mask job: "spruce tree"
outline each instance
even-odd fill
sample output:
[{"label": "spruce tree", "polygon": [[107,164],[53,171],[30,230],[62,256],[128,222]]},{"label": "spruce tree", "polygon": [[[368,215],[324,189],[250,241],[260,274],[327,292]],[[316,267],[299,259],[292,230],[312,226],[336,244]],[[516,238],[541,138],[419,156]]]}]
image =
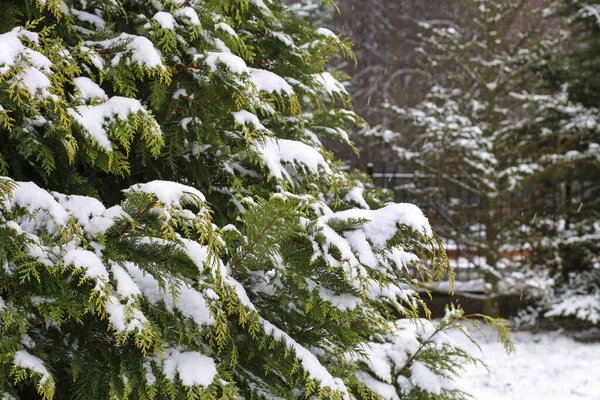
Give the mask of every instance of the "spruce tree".
[{"label": "spruce tree", "polygon": [[[532,153],[538,152],[542,169],[535,177],[535,185],[539,187],[536,205],[536,210],[543,210],[531,225],[531,237],[538,239],[533,243],[536,250],[533,263],[550,269],[555,279],[555,290],[544,299],[542,306],[547,317],[565,316],[586,320],[596,324],[600,321],[600,307],[598,263],[600,236],[600,206],[597,194],[600,190],[600,100],[598,74],[600,70],[599,48],[600,22],[598,18],[600,1],[565,1],[556,3],[548,17],[561,20],[564,30],[558,51],[535,67],[541,78],[541,84],[544,94],[521,93],[518,97],[523,103],[528,104],[527,117],[523,132],[530,136]],[[561,197],[557,202],[552,194],[561,187]]]},{"label": "spruce tree", "polygon": [[[448,271],[443,246],[416,205],[385,203],[379,192],[368,188],[359,174],[347,174],[320,142],[327,137],[348,143],[348,126],[363,123],[351,110],[345,87],[326,68],[329,58],[351,54],[346,41],[297,17],[277,1],[249,0],[28,0],[0,1],[4,17],[0,23],[0,174],[1,211],[0,336],[0,388],[3,398],[86,399],[129,398],[133,399],[386,398],[463,398],[463,393],[450,382],[465,361],[476,360],[442,336],[467,318],[455,308],[437,326],[418,317],[427,312],[419,292]],[[508,348],[505,325],[498,325]]]},{"label": "spruce tree", "polygon": [[537,171],[538,165],[529,150],[530,142],[519,135],[524,123],[523,106],[512,94],[527,88],[534,89],[537,72],[533,70],[552,50],[557,38],[550,26],[543,24],[544,7],[531,8],[528,1],[512,0],[495,1],[481,0],[460,1],[460,17],[455,21],[422,21],[421,45],[416,50],[430,67],[431,87],[424,100],[414,108],[397,107],[391,98],[385,106],[396,113],[397,118],[406,121],[404,130],[388,136],[396,142],[396,149],[403,165],[417,172],[414,184],[403,187],[417,203],[427,206],[430,217],[441,236],[472,255],[469,259],[470,267],[480,271],[486,284],[488,314],[498,314],[496,295],[500,292],[500,283],[511,271],[515,265],[503,255],[529,246],[528,238],[522,236],[522,208],[526,201],[513,202],[513,194],[522,190],[527,178]]}]

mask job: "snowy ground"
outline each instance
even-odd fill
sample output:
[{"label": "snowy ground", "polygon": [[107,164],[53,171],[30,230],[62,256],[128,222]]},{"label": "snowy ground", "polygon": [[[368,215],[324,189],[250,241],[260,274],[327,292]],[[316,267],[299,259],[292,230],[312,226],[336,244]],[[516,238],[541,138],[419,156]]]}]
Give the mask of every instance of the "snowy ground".
[{"label": "snowy ground", "polygon": [[488,335],[490,341],[486,344],[480,334],[476,335],[484,352],[483,359],[488,366],[489,373],[483,368],[467,367],[467,371],[457,383],[478,400],[566,400],[570,399],[593,400],[600,400],[600,343],[579,343],[557,332],[541,333],[515,332],[511,336],[517,347],[516,354],[507,356],[493,334]]}]

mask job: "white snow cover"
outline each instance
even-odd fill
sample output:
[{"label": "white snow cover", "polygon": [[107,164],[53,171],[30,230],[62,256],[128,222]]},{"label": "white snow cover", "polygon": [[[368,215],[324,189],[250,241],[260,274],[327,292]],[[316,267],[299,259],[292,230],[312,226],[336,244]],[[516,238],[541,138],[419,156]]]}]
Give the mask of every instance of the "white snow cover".
[{"label": "white snow cover", "polygon": [[76,219],[78,223],[85,227],[94,216],[101,215],[106,210],[103,204],[97,199],[86,196],[71,195],[69,196],[54,192],[53,196],[61,207],[66,211],[70,212]]},{"label": "white snow cover", "polygon": [[215,321],[211,314],[205,299],[203,295],[185,282],[179,282],[179,294],[177,298],[173,298],[171,294],[160,287],[159,282],[150,274],[146,273],[133,264],[129,263],[123,266],[130,275],[135,283],[150,303],[155,304],[162,301],[169,312],[173,312],[175,308],[187,317],[191,318],[195,323],[201,327],[208,325],[213,325]]},{"label": "white snow cover", "polygon": [[598,25],[600,26],[600,5],[597,5],[583,4],[580,14],[585,17],[593,17],[595,18]]},{"label": "white snow cover", "polygon": [[181,7],[176,10],[174,14],[179,17],[183,17],[188,20],[191,25],[199,26],[201,25],[200,20],[195,10],[191,7]]},{"label": "white snow cover", "polygon": [[49,75],[51,71],[45,71],[45,73],[38,69],[33,67],[25,67],[24,71],[18,74],[18,79],[29,91],[31,97],[35,97],[38,92],[40,93],[42,98],[50,97],[50,89],[52,85],[47,75]]},{"label": "white snow cover", "polygon": [[349,310],[354,309],[363,303],[361,298],[349,294],[337,295],[331,291],[319,285],[311,279],[305,279],[308,287],[312,290],[316,290],[320,298],[330,303],[334,307],[340,310],[345,311]]},{"label": "white snow cover", "polygon": [[251,76],[251,80],[258,90],[265,91],[272,93],[282,94],[282,92],[291,95],[295,92],[293,89],[283,78],[276,74],[267,70],[250,68],[249,71]]},{"label": "white snow cover", "polygon": [[[180,126],[187,132],[190,124],[195,125],[197,126],[202,124],[202,122],[199,118],[195,117],[185,117],[187,118],[183,118],[180,122]],[[198,146],[194,146],[194,151],[198,151]],[[198,153],[193,153],[196,154]]]},{"label": "white snow cover", "polygon": [[31,370],[40,375],[39,387],[45,384],[51,376],[49,372],[41,359],[37,357],[32,355],[25,350],[21,350],[15,353],[14,361],[14,365],[21,368]]},{"label": "white snow cover", "polygon": [[[324,257],[330,265],[340,268],[347,274],[357,289],[366,291],[367,296],[373,300],[384,298],[401,307],[397,302],[398,298],[408,302],[413,290],[400,284],[390,284],[383,287],[373,280],[369,278],[365,266],[384,272],[393,272],[405,268],[412,263],[419,260],[417,256],[401,248],[387,249],[387,241],[393,237],[397,230],[397,224],[405,224],[427,236],[432,234],[428,221],[417,207],[411,204],[390,204],[378,210],[363,210],[355,209],[333,213],[330,211],[318,218],[317,223],[320,229],[319,233],[324,235],[323,241],[320,246],[313,238],[314,259]],[[335,221],[345,221],[351,219],[364,220],[357,229],[338,233],[329,224]],[[332,298],[328,300],[336,307],[343,310],[354,307],[351,299]],[[339,259],[331,254],[334,247],[339,255]],[[372,247],[383,251],[376,253]]]},{"label": "white snow cover", "polygon": [[[95,291],[107,287],[106,309],[111,326],[119,333],[147,329],[147,319],[134,303],[135,297],[141,294],[145,295],[150,303],[163,302],[170,312],[177,310],[200,326],[215,324],[203,294],[185,282],[168,281],[166,286],[176,286],[178,295],[174,297],[167,289],[161,289],[157,280],[150,275],[146,275],[133,264],[126,262],[121,265],[111,261],[109,265],[116,288],[109,286],[109,273],[100,256],[89,250],[74,247],[70,243],[64,250],[64,255],[60,253],[60,249],[49,249],[39,242],[36,235],[39,230],[56,232],[56,225],[65,225],[70,217],[74,217],[84,230],[93,235],[102,232],[113,224],[116,219],[126,215],[119,205],[106,210],[97,199],[83,196],[68,196],[57,193],[51,194],[32,183],[15,182],[12,198],[4,200],[4,206],[9,210],[18,205],[35,214],[33,220],[26,217],[17,222],[9,221],[8,225],[20,232],[24,231],[34,241],[28,248],[30,255],[35,259],[49,266],[59,262],[65,265],[72,265],[82,270],[85,277],[93,279],[96,285]],[[154,181],[132,188],[154,194],[165,204],[178,207],[181,197],[204,200],[203,194],[193,188],[171,182]],[[200,272],[204,270],[209,250],[195,241],[182,239],[182,248],[196,264]],[[97,250],[102,249],[100,244],[91,241],[90,246]],[[153,239],[160,246],[160,239]],[[48,301],[40,298],[32,301]],[[212,290],[208,297],[215,295]]]},{"label": "white snow cover", "polygon": [[120,206],[116,206],[106,209],[102,203],[93,197],[72,195],[68,196],[54,192],[53,196],[62,208],[73,216],[86,232],[93,236],[101,235],[108,229],[114,225],[116,219],[121,218],[127,218],[128,216]]},{"label": "white snow cover", "polygon": [[34,232],[41,229],[56,233],[56,227],[65,225],[71,215],[75,218],[85,231],[94,236],[101,234],[114,224],[115,219],[128,216],[121,207],[117,206],[107,209],[96,199],[84,196],[68,196],[57,193],[49,193],[31,182],[14,182],[16,186],[9,201],[3,202],[9,212],[14,206],[20,206],[30,213],[35,214],[35,218],[23,217],[15,224],[17,228],[29,232]]},{"label": "white snow cover", "polygon": [[358,205],[364,209],[371,209],[367,203],[364,198],[364,187],[354,187],[344,196],[343,200],[347,202],[354,203]]},{"label": "white snow cover", "polygon": [[421,388],[425,388],[428,392],[432,394],[437,395],[441,394],[443,388],[448,388],[448,385],[437,375],[428,368],[423,362],[415,361],[409,368],[411,372],[411,383],[416,386]]},{"label": "white snow cover", "polygon": [[155,195],[158,201],[166,205],[172,205],[177,207],[181,207],[180,201],[182,198],[194,202],[204,202],[206,197],[198,190],[190,186],[185,185],[170,181],[155,180],[147,183],[137,184],[126,190],[123,192],[137,191]]},{"label": "white snow cover", "polygon": [[[369,386],[386,399],[401,400],[392,386],[395,382],[408,394],[415,386],[432,394],[440,394],[443,389],[451,389],[455,387],[451,380],[435,374],[424,364],[417,361],[412,363],[409,369],[412,375],[408,379],[402,376],[394,379],[394,374],[401,369],[412,355],[416,353],[420,345],[419,337],[422,340],[428,339],[435,328],[431,321],[423,320],[419,323],[405,319],[394,322],[389,325],[390,330],[381,343],[373,342],[364,349],[365,355],[363,360],[377,379],[365,373],[357,373],[357,378]],[[457,346],[456,341],[446,333],[442,332],[434,336],[432,345],[439,346],[446,344]]]},{"label": "white snow cover", "polygon": [[69,9],[73,15],[79,20],[83,22],[87,22],[93,25],[97,29],[103,29],[107,23],[102,18],[98,16],[84,11],[78,10],[74,8]]},{"label": "white snow cover", "polygon": [[[141,291],[137,285],[126,270],[121,266],[115,262],[111,261],[110,264],[113,277],[117,283],[117,293],[121,296],[125,298],[130,298],[134,296],[141,295]],[[125,265],[131,265],[128,261]]]},{"label": "white snow cover", "polygon": [[98,42],[88,41],[83,44],[90,46],[99,46],[102,48],[115,48],[123,46],[126,47],[124,51],[116,53],[111,62],[113,66],[118,65],[121,60],[124,56],[128,56],[128,63],[133,62],[145,67],[152,69],[156,69],[165,70],[166,68],[163,63],[161,55],[158,49],[156,49],[150,40],[142,36],[133,35],[125,33],[121,33],[118,37]]},{"label": "white snow cover", "polygon": [[292,166],[299,166],[306,169],[312,173],[319,175],[322,171],[326,174],[332,174],[332,171],[323,156],[314,148],[299,141],[284,139],[267,138],[264,142],[253,142],[250,148],[257,153],[264,164],[269,170],[271,177],[278,179],[285,179],[292,182],[291,174],[286,167],[286,163]]},{"label": "white snow cover", "polygon": [[16,28],[4,34],[0,35],[0,66],[2,66],[0,73],[5,73],[8,71],[8,67],[14,66],[17,60],[17,58],[28,50],[22,43],[20,39],[21,28]]},{"label": "white snow cover", "polygon": [[117,297],[113,295],[109,295],[106,304],[106,309],[109,321],[113,329],[115,329],[117,333],[126,332],[130,332],[134,330],[142,331],[144,325],[148,323],[147,319],[141,311],[134,307],[130,307],[131,301],[126,305],[122,304]]},{"label": "white snow cover", "polygon": [[250,4],[251,3],[255,5],[260,9],[267,15],[270,15],[271,13],[270,9],[266,6],[263,0],[250,0]]},{"label": "white snow cover", "polygon": [[237,56],[233,54],[225,52],[206,52],[206,56],[205,61],[208,66],[212,72],[216,72],[218,69],[218,64],[222,63],[226,65],[230,72],[240,74],[245,73],[250,71],[246,64],[244,60]]},{"label": "white snow cover", "polygon": [[317,29],[316,33],[323,36],[332,38],[337,39],[338,39],[337,35],[333,32],[330,30],[326,28],[322,28],[322,27]]},{"label": "white snow cover", "polygon": [[216,365],[213,359],[195,351],[185,352],[178,349],[170,349],[164,357],[163,366],[163,371],[167,379],[173,381],[177,373],[183,385],[188,386],[193,386],[197,385],[205,387],[209,386],[213,381],[217,373]]},{"label": "white snow cover", "polygon": [[270,35],[274,37],[289,47],[293,47],[295,46],[293,38],[289,35],[282,32],[272,31],[271,30]]},{"label": "white snow cover", "polygon": [[323,90],[329,95],[340,94],[347,94],[347,92],[343,85],[338,81],[328,72],[324,72],[319,74],[314,75],[314,78],[317,83],[321,85]]},{"label": "white snow cover", "polygon": [[242,125],[252,125],[255,129],[260,130],[267,130],[261,123],[257,116],[245,110],[240,110],[240,111],[233,113],[234,119],[237,124]]},{"label": "white snow cover", "polygon": [[31,49],[27,47],[22,43],[21,38],[25,37],[34,42],[38,42],[38,37],[35,33],[24,30],[18,26],[12,30],[4,34],[0,35],[0,74],[6,74],[12,66],[19,65],[24,69],[15,76],[18,85],[28,90],[32,97],[40,95],[42,99],[54,96],[50,94],[51,83],[49,77],[52,73],[51,67],[52,63],[48,58],[39,52]]},{"label": "white snow cover", "polygon": [[97,84],[87,77],[78,77],[73,80],[76,87],[80,93],[83,99],[88,100],[92,100],[96,98],[103,100],[108,100],[108,97],[103,89]]},{"label": "white snow cover", "polygon": [[[16,186],[12,193],[10,203],[4,203],[9,212],[16,205],[25,208],[29,213],[33,213],[39,210],[43,210],[47,216],[51,218],[51,222],[44,216],[44,213],[39,213],[34,220],[30,222],[36,226],[46,225],[53,222],[58,225],[65,225],[69,217],[67,213],[54,198],[50,193],[42,189],[32,182],[15,182]],[[29,221],[23,221],[26,223]]]},{"label": "white snow cover", "polygon": [[[200,272],[204,272],[207,264],[208,258],[208,247],[202,245],[196,241],[191,240],[187,239],[181,238],[183,245],[187,254],[192,260],[195,264]],[[219,266],[223,265],[219,259]]]},{"label": "white snow cover", "polygon": [[366,354],[366,358],[372,372],[384,382],[391,384],[393,381],[393,374],[404,365],[410,356],[415,353],[419,346],[419,343],[415,334],[415,330],[402,321],[398,321],[399,326],[392,326],[392,330],[388,337],[393,341],[386,343],[372,343],[369,347],[365,349]]},{"label": "white snow cover", "polygon": [[471,394],[475,400],[593,400],[597,400],[600,392],[600,375],[598,371],[598,361],[600,357],[600,343],[581,343],[565,336],[560,331],[535,333],[525,332],[513,332],[510,337],[515,343],[517,353],[507,356],[501,344],[495,341],[495,333],[484,326],[483,328],[489,341],[478,331],[473,332],[474,338],[481,347],[482,353],[457,332],[450,333],[454,340],[459,341],[487,364],[488,370],[479,366],[465,365],[466,370],[456,382],[457,386]]},{"label": "white snow cover", "polygon": [[[139,309],[137,296],[143,295],[152,304],[162,303],[169,312],[179,312],[202,328],[215,323],[205,299],[213,299],[218,295],[212,290],[207,288],[206,293],[196,290],[186,281],[179,281],[166,276],[164,290],[156,278],[146,273],[130,262],[119,263],[111,261],[105,266],[101,258],[102,244],[90,240],[89,245],[99,253],[76,247],[75,240],[62,247],[48,248],[38,239],[39,231],[57,232],[56,225],[65,225],[70,218],[75,218],[84,231],[92,234],[113,223],[115,219],[126,215],[120,205],[107,209],[96,199],[84,196],[69,196],[58,193],[50,193],[29,182],[14,182],[13,196],[2,199],[7,210],[19,206],[36,215],[34,219],[22,218],[16,221],[8,221],[7,226],[28,235],[33,241],[29,247],[30,255],[49,266],[65,264],[81,269],[84,276],[94,280],[96,284],[95,290],[105,293],[107,318],[113,330],[119,333],[151,329],[145,316]],[[177,349],[167,351],[164,361],[164,372],[169,379],[174,379],[177,374],[185,386],[195,385],[208,386],[218,374],[213,360],[197,352],[187,352]],[[153,181],[130,189],[155,194],[162,203],[177,208],[182,197],[204,200],[202,193],[191,187],[171,182]],[[51,377],[41,360],[24,350],[16,353],[14,362],[16,366],[32,370],[41,375],[40,385],[45,383]],[[181,247],[197,265],[200,271],[204,271],[209,249],[197,242],[181,238]],[[35,296],[30,300],[37,303],[50,302],[55,299]],[[238,293],[244,302],[251,304],[240,285]],[[165,244],[163,240],[146,238],[148,242],[152,241],[157,245]],[[154,381],[151,371],[146,374],[149,384]],[[24,337],[24,345],[34,345]],[[0,298],[0,309],[7,307]],[[224,277],[225,271],[223,267],[219,272]],[[168,288],[175,288],[176,295]]]},{"label": "white snow cover", "polygon": [[376,210],[361,210],[355,209],[343,211],[327,216],[321,217],[325,221],[331,218],[335,218],[346,220],[351,218],[358,219],[368,219],[370,222],[365,223],[362,227],[365,236],[376,248],[385,249],[387,242],[394,236],[397,231],[397,224],[407,225],[416,231],[421,233],[428,237],[433,235],[431,227],[428,220],[420,209],[416,205],[408,203],[391,203],[380,209]]},{"label": "white snow cover", "polygon": [[158,22],[162,29],[172,30],[174,29],[176,24],[173,15],[169,13],[161,11],[162,12],[157,12],[153,17],[154,21]]},{"label": "white snow cover", "polygon": [[172,98],[174,99],[178,99],[182,97],[186,97],[189,98],[194,99],[194,95],[192,94],[188,94],[185,88],[180,88],[173,93]]},{"label": "white snow cover", "polygon": [[[130,115],[141,113],[146,116],[147,112],[139,101],[140,100],[118,96],[114,96],[102,104],[96,105],[74,107],[76,109],[69,109],[69,113],[87,132],[99,145],[108,152],[112,152],[112,145],[107,133],[106,128],[114,119],[118,119],[122,121],[127,121]],[[160,132],[158,125],[156,125],[156,131]]]},{"label": "white snow cover", "polygon": [[90,251],[81,249],[74,249],[67,252],[64,256],[64,261],[65,265],[74,264],[77,268],[85,270],[85,276],[95,280],[100,283],[108,281],[108,272],[101,259],[97,255]]},{"label": "white snow cover", "polygon": [[334,390],[339,391],[346,396],[349,396],[346,386],[340,378],[334,378],[324,366],[319,361],[316,356],[307,349],[298,343],[283,331],[268,321],[263,319],[261,320],[266,333],[279,341],[285,340],[285,342],[289,349],[294,350],[296,356],[301,363],[303,368],[308,374],[310,378],[320,381],[321,385],[325,387],[329,387]]},{"label": "white snow cover", "polygon": [[231,26],[223,22],[221,22],[214,25],[215,29],[219,29],[224,31],[228,33],[230,35],[234,37],[238,37],[237,33],[235,32]]},{"label": "white snow cover", "polygon": [[586,295],[580,294],[572,294],[571,296],[565,297],[559,302],[551,305],[550,310],[543,315],[546,317],[573,316],[579,319],[592,322],[594,324],[598,324],[600,321],[600,293],[595,293]]},{"label": "white snow cover", "polygon": [[152,366],[149,360],[144,361],[145,378],[146,382],[149,386],[153,386],[156,381],[156,377],[153,372],[152,370]]},{"label": "white snow cover", "polygon": [[355,375],[358,379],[360,381],[367,385],[373,391],[387,400],[399,400],[395,387],[392,385],[378,380],[369,374],[365,372],[361,371],[357,371]]}]

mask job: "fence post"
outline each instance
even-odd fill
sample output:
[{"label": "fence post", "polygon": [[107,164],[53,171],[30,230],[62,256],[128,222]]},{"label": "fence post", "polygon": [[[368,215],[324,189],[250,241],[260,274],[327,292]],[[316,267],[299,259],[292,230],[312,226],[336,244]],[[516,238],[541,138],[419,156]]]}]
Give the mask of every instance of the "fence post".
[{"label": "fence post", "polygon": [[367,165],[367,173],[373,180],[374,168],[374,164],[371,162],[370,161]]},{"label": "fence post", "polygon": [[396,199],[398,198],[398,194],[396,189],[397,183],[397,179],[396,174],[397,176],[397,171],[398,165],[394,163],[394,167],[392,175],[390,178],[391,182],[391,190],[393,191],[394,195],[394,199]]}]

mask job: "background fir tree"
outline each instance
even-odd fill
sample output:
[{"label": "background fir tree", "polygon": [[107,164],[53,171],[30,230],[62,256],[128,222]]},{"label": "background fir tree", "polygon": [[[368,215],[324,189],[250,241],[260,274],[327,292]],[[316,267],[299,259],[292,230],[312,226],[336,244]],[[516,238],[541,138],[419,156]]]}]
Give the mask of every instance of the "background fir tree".
[{"label": "background fir tree", "polygon": [[[464,397],[450,381],[471,355],[441,339],[446,329],[459,326],[466,316],[452,309],[438,327],[416,318],[425,308],[418,292],[448,271],[444,249],[417,206],[382,202],[377,192],[362,185],[360,175],[347,175],[320,142],[326,137],[346,142],[349,125],[363,123],[351,110],[345,87],[325,68],[329,58],[351,54],[348,42],[299,18],[276,1],[247,0],[5,1],[0,6],[9,10],[0,32],[0,88],[1,162],[0,318],[3,331],[0,340],[0,388],[5,398],[103,399],[110,398],[169,399],[305,398]],[[504,325],[499,325],[504,343],[510,348]]]},{"label": "background fir tree", "polygon": [[[550,14],[550,18],[560,18],[565,30],[557,52],[536,67],[541,79],[543,95],[524,93],[518,97],[529,104],[525,131],[530,133],[532,152],[539,152],[539,160],[545,165],[542,172],[535,175],[535,185],[539,188],[534,210],[544,210],[530,227],[531,238],[539,238],[534,244],[536,251],[531,263],[549,268],[555,279],[555,290],[544,299],[542,308],[548,317],[562,316],[579,318],[597,324],[600,320],[600,307],[598,267],[600,228],[598,221],[600,217],[597,193],[600,189],[600,123],[599,118],[600,96],[597,92],[600,63],[598,56],[600,25],[597,17],[600,3],[592,1],[567,1],[557,3]],[[562,195],[557,203],[550,195],[557,187],[561,188]]]},{"label": "background fir tree", "polygon": [[[519,135],[525,118],[522,114],[523,106],[512,94],[529,86],[534,90],[537,73],[533,67],[539,65],[553,49],[558,39],[549,20],[543,18],[544,7],[533,8],[525,1],[499,1],[473,0],[461,2],[459,16],[456,21],[422,21],[421,46],[416,50],[430,65],[431,86],[424,100],[414,108],[397,107],[391,97],[385,105],[408,123],[399,134],[388,133],[390,140],[395,138],[398,155],[404,168],[415,171],[419,179],[403,188],[414,199],[426,206],[438,232],[448,241],[473,254],[470,260],[471,267],[481,272],[486,283],[488,313],[498,315],[497,303],[500,281],[510,273],[504,254],[531,244],[522,234],[524,201],[513,202],[513,193],[522,190],[527,178],[540,167],[529,150],[532,142]],[[447,199],[450,190],[459,191],[463,194]]]},{"label": "background fir tree", "polygon": [[383,102],[393,100],[394,104],[400,107],[413,107],[423,100],[431,82],[430,69],[426,61],[413,51],[418,44],[419,22],[426,20],[444,20],[450,23],[460,15],[460,1],[430,0],[425,2],[420,0],[387,1],[373,0],[337,0],[336,4],[340,11],[330,20],[325,21],[327,26],[349,38],[354,44],[353,48],[358,62],[352,63],[342,59],[334,63],[335,67],[344,71],[350,75],[347,88],[352,97],[355,111],[371,125],[373,129],[356,129],[351,137],[360,151],[360,158],[346,147],[331,144],[332,151],[351,166],[366,170],[369,163],[374,163],[376,172],[382,169],[390,170],[389,165],[396,157],[392,147],[387,140],[393,132],[402,130],[403,125],[393,112],[380,106]]}]

